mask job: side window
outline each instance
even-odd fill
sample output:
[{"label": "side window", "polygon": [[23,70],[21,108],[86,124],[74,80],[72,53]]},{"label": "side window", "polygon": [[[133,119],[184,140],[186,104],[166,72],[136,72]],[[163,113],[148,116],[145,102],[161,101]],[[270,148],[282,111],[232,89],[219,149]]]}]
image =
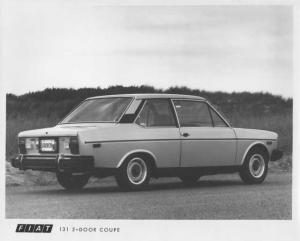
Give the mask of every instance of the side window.
[{"label": "side window", "polygon": [[205,102],[197,101],[179,100],[175,100],[174,102],[178,116],[180,124],[183,127],[212,127],[212,122],[209,111],[208,106]]},{"label": "side window", "polygon": [[141,112],[136,121],[136,124],[147,127],[162,126],[176,126],[174,115],[172,111],[172,107],[169,100],[167,99],[150,99],[148,100],[147,100]]},{"label": "side window", "polygon": [[210,109],[213,121],[215,127],[228,127],[228,126],[220,117],[211,107]]},{"label": "side window", "polygon": [[143,100],[139,99],[135,99],[137,100],[134,100],[124,114],[119,122],[122,123],[133,123],[139,111],[143,104]]}]

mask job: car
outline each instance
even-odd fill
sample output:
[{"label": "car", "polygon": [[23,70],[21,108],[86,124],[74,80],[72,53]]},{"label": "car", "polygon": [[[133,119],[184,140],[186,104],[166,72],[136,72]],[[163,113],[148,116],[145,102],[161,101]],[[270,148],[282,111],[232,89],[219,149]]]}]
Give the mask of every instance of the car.
[{"label": "car", "polygon": [[55,126],[50,128],[24,131],[18,134],[19,155],[12,162],[12,166],[24,170],[30,169],[34,170],[55,172],[60,185],[66,189],[79,189],[85,186],[92,175],[99,178],[114,176],[118,185],[125,190],[138,190],[143,189],[148,185],[150,178],[169,177],[179,177],[185,185],[195,184],[201,176],[222,173],[238,173],[243,181],[248,184],[258,184],[263,182],[266,177],[269,161],[276,161],[282,157],[283,152],[277,148],[278,144],[278,134],[269,131],[252,129],[233,128],[217,109],[206,99],[198,96],[175,94],[123,94],[92,97],[83,101]]}]

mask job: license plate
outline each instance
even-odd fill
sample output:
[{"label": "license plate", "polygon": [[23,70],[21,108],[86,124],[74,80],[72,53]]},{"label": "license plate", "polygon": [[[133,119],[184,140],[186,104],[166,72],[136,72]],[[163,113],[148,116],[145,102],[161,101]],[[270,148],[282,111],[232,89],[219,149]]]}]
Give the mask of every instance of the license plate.
[{"label": "license plate", "polygon": [[40,141],[40,150],[43,152],[56,152],[57,150],[57,145],[56,140],[52,139],[43,139],[41,140]]}]

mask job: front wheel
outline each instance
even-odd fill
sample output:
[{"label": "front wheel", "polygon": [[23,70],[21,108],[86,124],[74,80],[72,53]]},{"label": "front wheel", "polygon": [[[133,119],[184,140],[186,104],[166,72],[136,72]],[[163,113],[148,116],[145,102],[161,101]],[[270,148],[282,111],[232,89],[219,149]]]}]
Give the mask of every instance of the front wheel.
[{"label": "front wheel", "polygon": [[118,173],[115,177],[118,185],[124,190],[140,190],[146,187],[148,184],[150,180],[151,174],[151,168],[148,161],[143,157],[139,156],[134,156],[136,157],[132,157],[125,161],[125,162],[121,167]]},{"label": "front wheel", "polygon": [[78,190],[83,188],[88,182],[90,176],[86,174],[76,175],[75,175],[71,173],[58,173],[56,174],[58,182],[61,186],[68,190]]},{"label": "front wheel", "polygon": [[240,174],[241,179],[247,184],[259,184],[263,182],[266,177],[268,169],[268,155],[263,150],[259,149],[252,149],[247,155],[241,170],[239,174]]}]

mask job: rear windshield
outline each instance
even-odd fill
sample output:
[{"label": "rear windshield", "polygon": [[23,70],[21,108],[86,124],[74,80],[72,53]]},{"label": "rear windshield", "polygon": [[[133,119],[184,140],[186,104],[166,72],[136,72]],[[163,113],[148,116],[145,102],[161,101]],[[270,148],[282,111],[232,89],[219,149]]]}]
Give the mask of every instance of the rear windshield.
[{"label": "rear windshield", "polygon": [[121,97],[117,97],[113,98],[102,98],[86,100],[65,118],[61,123],[63,124],[70,123],[93,122],[117,122],[124,112],[128,106],[132,99],[133,98]]}]

